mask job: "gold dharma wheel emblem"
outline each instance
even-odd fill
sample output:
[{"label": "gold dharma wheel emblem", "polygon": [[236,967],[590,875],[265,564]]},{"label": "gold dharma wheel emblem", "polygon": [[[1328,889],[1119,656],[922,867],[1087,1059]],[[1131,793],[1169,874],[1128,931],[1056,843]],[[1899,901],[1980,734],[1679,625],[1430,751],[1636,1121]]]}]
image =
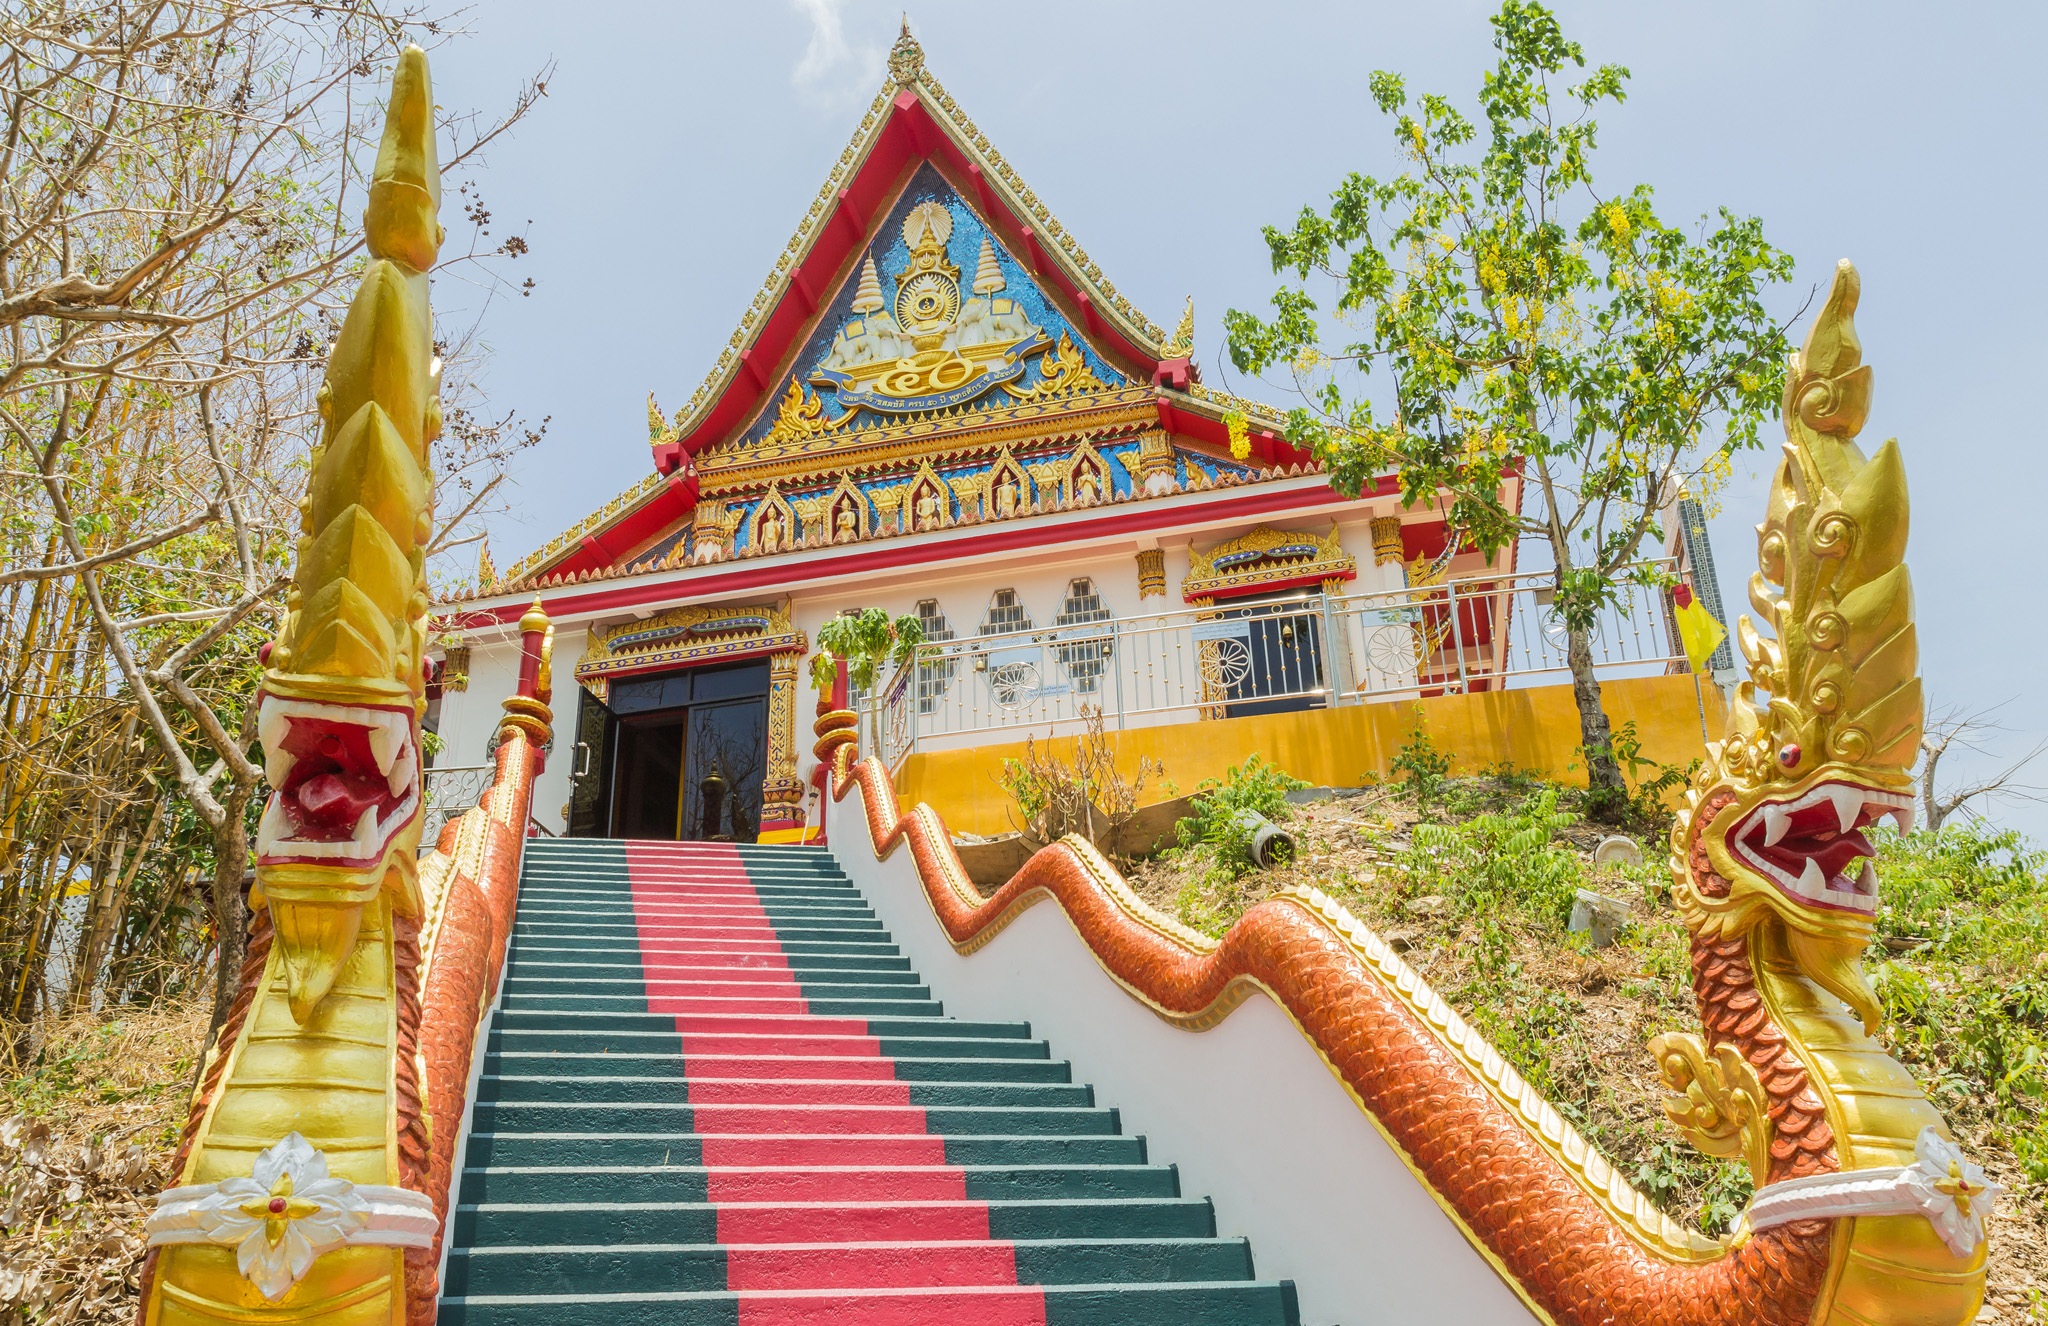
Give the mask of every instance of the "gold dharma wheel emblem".
[{"label": "gold dharma wheel emblem", "polygon": [[938,272],[923,272],[903,281],[898,292],[895,309],[899,326],[910,332],[940,329],[952,323],[960,310],[960,294],[957,282]]},{"label": "gold dharma wheel emblem", "polygon": [[910,359],[900,361],[879,379],[874,388],[878,394],[898,398],[913,398],[949,390],[964,384],[981,373],[982,368],[950,350],[924,351]]}]

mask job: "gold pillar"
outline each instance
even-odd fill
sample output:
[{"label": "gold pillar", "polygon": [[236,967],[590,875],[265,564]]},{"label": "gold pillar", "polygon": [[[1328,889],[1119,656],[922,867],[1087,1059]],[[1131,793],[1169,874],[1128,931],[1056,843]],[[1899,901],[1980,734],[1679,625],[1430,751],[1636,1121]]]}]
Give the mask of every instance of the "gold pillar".
[{"label": "gold pillar", "polygon": [[1164,597],[1166,593],[1166,578],[1163,549],[1144,549],[1137,553],[1138,580],[1141,599],[1153,597]]},{"label": "gold pillar", "polygon": [[1404,561],[1401,534],[1402,521],[1397,517],[1382,517],[1373,519],[1369,524],[1376,566]]},{"label": "gold pillar", "polygon": [[724,502],[720,500],[706,500],[699,503],[694,514],[692,536],[694,557],[698,560],[711,560],[725,557],[729,552],[730,525],[727,521]]},{"label": "gold pillar", "polygon": [[800,654],[794,651],[770,655],[770,692],[768,702],[767,773],[763,786],[762,841],[794,841],[802,835],[804,785],[796,775],[796,711]]}]

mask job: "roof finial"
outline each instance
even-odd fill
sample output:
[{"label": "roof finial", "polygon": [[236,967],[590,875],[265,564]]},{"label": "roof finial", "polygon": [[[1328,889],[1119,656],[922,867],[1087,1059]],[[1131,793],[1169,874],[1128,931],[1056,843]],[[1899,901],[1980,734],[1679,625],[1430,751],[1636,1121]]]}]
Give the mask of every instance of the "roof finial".
[{"label": "roof finial", "polygon": [[1168,359],[1185,358],[1191,355],[1194,330],[1194,308],[1193,297],[1189,296],[1177,327],[1164,348],[1163,357]]},{"label": "roof finial", "polygon": [[906,10],[902,18],[901,32],[889,55],[888,67],[892,80],[900,86],[907,86],[916,81],[923,67],[923,50],[911,33]]}]

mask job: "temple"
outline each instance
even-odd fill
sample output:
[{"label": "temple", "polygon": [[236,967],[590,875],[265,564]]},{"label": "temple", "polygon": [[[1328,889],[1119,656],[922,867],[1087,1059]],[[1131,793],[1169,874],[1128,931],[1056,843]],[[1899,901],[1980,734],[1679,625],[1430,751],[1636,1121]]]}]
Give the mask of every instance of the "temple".
[{"label": "temple", "polygon": [[[1260,737],[1222,736],[1217,721],[1297,712],[1295,745],[1336,749],[1328,711],[1374,702],[1495,691],[1528,667],[1511,638],[1519,625],[1539,653],[1548,647],[1507,551],[1489,561],[1454,537],[1437,502],[1404,504],[1392,472],[1344,497],[1310,456],[1284,441],[1282,413],[1206,386],[1194,361],[1192,301],[1169,333],[1129,305],[930,74],[908,36],[893,51],[890,76],[704,384],[671,416],[648,399],[649,473],[618,498],[499,574],[484,557],[468,598],[438,608],[441,651],[429,722],[445,743],[440,768],[479,769],[518,650],[512,626],[538,596],[558,629],[558,665],[576,684],[572,759],[555,761],[536,796],[539,824],[573,836],[804,841],[821,823],[811,758],[796,727],[801,668],[822,622],[846,610],[875,607],[920,618],[928,646],[868,707],[903,788],[937,802],[957,827],[988,833],[1006,827],[988,773],[1024,732],[1072,732],[1092,710],[1112,729],[1152,728],[1173,777],[1188,786],[1238,760]],[[1675,650],[1659,640],[1637,653],[1645,674],[1668,673]]]},{"label": "temple", "polygon": [[[1384,764],[1390,719],[1421,707],[1459,751],[1561,769],[1577,731],[1539,575],[1488,563],[1383,480],[1347,499],[1279,439],[1272,412],[1207,391],[1192,372],[1189,318],[1168,338],[1123,304],[931,80],[906,33],[885,90],[707,385],[674,419],[649,411],[655,475],[542,551],[429,617],[421,545],[433,521],[428,449],[441,424],[428,281],[442,235],[425,52],[400,56],[364,223],[370,261],[327,366],[291,601],[256,696],[270,795],[256,839],[248,953],[218,1042],[202,1061],[168,1186],[147,1219],[139,1326],[942,1326],[1300,1326],[1427,1321],[1599,1326],[1957,1326],[1980,1319],[1997,1186],[1877,1034],[1884,1012],[1860,961],[1881,912],[1869,827],[1887,816],[1909,830],[1923,718],[1900,446],[1859,447],[1873,380],[1853,327],[1861,281],[1845,262],[1785,378],[1785,436],[1738,641],[1748,676],[1728,703],[1681,667],[1667,603],[1633,602],[1598,624],[1605,706],[1680,749],[1714,723],[1670,828],[1669,903],[1686,927],[1697,1022],[1664,1002],[1643,1065],[1679,1138],[1746,1171],[1754,1195],[1719,1237],[1679,1222],[1553,1104],[1385,938],[1316,886],[1277,889],[1211,937],[1148,905],[1089,840],[1070,832],[978,882],[962,857],[991,765],[1018,735],[1098,723],[1189,782],[1258,749],[1304,777],[1355,778]],[[799,737],[798,666],[837,612],[871,606],[922,618],[927,642],[855,697],[839,659]],[[1712,588],[1697,508],[1675,492],[1671,572]]]}]

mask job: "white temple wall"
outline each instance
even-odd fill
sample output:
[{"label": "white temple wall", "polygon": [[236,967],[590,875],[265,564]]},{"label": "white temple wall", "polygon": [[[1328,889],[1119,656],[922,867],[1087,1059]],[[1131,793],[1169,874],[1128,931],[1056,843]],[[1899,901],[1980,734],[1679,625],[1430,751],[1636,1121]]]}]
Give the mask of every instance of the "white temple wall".
[{"label": "white temple wall", "polygon": [[[920,600],[936,599],[957,639],[976,636],[997,590],[1013,589],[1035,627],[1052,627],[1073,580],[1088,577],[1109,613],[1120,618],[1187,610],[1180,588],[1188,572],[1190,541],[1210,546],[1249,531],[1256,522],[1158,538],[1164,557],[1167,594],[1140,598],[1136,541],[1063,552],[1056,547],[1018,551],[959,567],[894,569],[855,584],[797,589],[788,595],[792,619],[813,643],[823,623],[846,608],[880,607],[894,614],[915,614]],[[467,689],[443,695],[438,723],[445,746],[435,763],[442,767],[486,764],[486,748],[502,713],[502,700],[516,688],[519,654],[517,627],[509,623],[471,640]],[[553,660],[557,748],[535,789],[534,817],[555,833],[564,830],[579,700],[574,674],[591,627],[605,628],[688,602],[689,578],[676,582],[676,603],[657,603],[632,613],[611,613],[592,622],[559,620]],[[1339,540],[1359,571],[1347,592],[1366,593],[1399,589],[1403,583],[1401,566],[1375,564],[1370,531],[1371,517],[1393,513],[1362,504],[1338,517]],[[798,774],[808,782],[815,762],[809,753],[813,696],[806,671],[800,683],[797,732]],[[1274,527],[1321,535],[1329,529],[1329,515],[1271,520]],[[953,744],[1012,739],[1017,732],[965,735]],[[781,595],[763,592],[732,598],[735,605],[778,601]],[[1057,526],[1045,530],[1049,539],[1057,537]]]}]

